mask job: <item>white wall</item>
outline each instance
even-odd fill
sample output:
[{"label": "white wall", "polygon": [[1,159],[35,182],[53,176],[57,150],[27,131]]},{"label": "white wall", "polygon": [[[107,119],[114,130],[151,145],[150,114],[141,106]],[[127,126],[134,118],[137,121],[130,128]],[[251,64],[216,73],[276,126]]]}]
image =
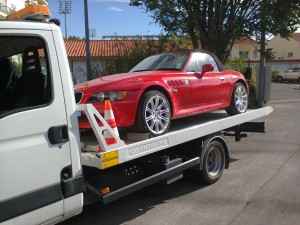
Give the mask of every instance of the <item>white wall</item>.
[{"label": "white wall", "polygon": [[[287,60],[300,59],[300,42],[297,41],[291,38],[289,40],[276,36],[277,37],[273,37],[269,42],[268,40],[267,48],[271,48],[274,50],[272,50],[275,54],[275,60]],[[288,53],[292,51],[293,55],[292,57],[288,57]]]},{"label": "white wall", "polygon": [[255,57],[253,53],[253,52],[255,49],[255,47],[251,45],[234,45],[232,48],[229,59],[239,58],[239,52],[242,51],[248,51],[248,56],[250,60],[258,60],[259,58],[259,52],[257,52],[257,56]]},{"label": "white wall", "polygon": [[16,10],[20,10],[20,9],[24,8],[25,4],[25,0],[7,0],[7,6],[11,8],[11,5],[14,5],[16,8]]}]

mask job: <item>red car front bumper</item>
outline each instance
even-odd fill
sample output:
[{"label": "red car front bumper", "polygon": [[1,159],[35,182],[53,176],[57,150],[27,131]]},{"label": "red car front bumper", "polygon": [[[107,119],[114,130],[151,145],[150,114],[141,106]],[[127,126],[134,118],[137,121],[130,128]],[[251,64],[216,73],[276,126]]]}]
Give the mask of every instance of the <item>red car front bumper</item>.
[{"label": "red car front bumper", "polygon": [[[129,127],[133,125],[134,125],[139,101],[139,97],[140,95],[136,92],[128,92],[128,93],[125,99],[117,101],[111,101],[111,104],[114,115],[116,121],[117,127]],[[87,129],[91,128],[91,126],[86,116],[82,111],[80,116],[78,116],[79,124],[79,128],[82,129]],[[102,116],[104,115],[104,102],[92,102],[93,105]],[[84,103],[80,102],[82,103],[80,104],[86,104]]]}]

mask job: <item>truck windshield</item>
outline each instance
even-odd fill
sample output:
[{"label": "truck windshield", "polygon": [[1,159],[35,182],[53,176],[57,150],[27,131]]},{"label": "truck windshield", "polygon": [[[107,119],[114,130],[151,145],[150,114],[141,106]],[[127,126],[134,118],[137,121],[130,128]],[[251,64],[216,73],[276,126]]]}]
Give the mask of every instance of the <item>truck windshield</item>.
[{"label": "truck windshield", "polygon": [[148,57],[135,66],[134,68],[129,71],[131,72],[147,71],[162,70],[182,70],[188,59],[190,53],[188,52],[183,52],[181,53],[165,53]]}]

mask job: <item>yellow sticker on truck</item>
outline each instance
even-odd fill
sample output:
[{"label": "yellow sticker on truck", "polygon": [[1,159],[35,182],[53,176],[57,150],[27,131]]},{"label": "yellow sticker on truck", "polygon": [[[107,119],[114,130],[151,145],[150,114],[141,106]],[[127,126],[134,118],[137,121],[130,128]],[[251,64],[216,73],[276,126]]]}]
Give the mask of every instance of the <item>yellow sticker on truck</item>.
[{"label": "yellow sticker on truck", "polygon": [[103,169],[111,167],[119,164],[119,161],[118,150],[113,150],[115,151],[111,151],[101,154],[102,168]]}]

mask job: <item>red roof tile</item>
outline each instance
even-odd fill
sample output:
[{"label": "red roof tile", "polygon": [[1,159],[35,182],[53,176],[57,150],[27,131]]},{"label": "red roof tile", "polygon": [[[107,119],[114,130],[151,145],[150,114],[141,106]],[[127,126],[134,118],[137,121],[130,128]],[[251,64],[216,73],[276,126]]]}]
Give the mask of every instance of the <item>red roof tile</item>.
[{"label": "red roof tile", "polygon": [[[110,57],[123,55],[126,52],[130,52],[130,51],[134,46],[137,42],[136,40],[91,40],[90,43],[90,49],[91,57]],[[65,43],[66,48],[68,57],[85,57],[86,55],[86,44],[84,40],[66,40]],[[149,42],[146,40],[140,40],[138,45],[145,45]]]},{"label": "red roof tile", "polygon": [[291,38],[292,38],[297,41],[300,42],[300,33],[294,33]]},{"label": "red roof tile", "polygon": [[234,41],[234,44],[238,44],[251,45],[256,45],[257,47],[258,43],[256,41],[250,38],[246,37],[241,37],[243,38],[237,39]]},{"label": "red roof tile", "polygon": [[[90,49],[91,57],[113,57],[122,55],[127,52],[128,53],[133,49],[136,44],[147,46],[149,44],[149,40],[90,40]],[[86,53],[85,49],[86,45],[85,40],[66,40],[65,43],[67,54],[69,58],[79,58],[86,57]],[[238,40],[235,40],[234,44],[247,44],[247,45],[251,44],[257,46],[258,44],[257,42],[249,38],[242,38]],[[172,49],[171,44],[170,44],[168,49]],[[192,48],[192,46],[187,46],[187,48]],[[154,43],[159,41],[153,40]]]}]

